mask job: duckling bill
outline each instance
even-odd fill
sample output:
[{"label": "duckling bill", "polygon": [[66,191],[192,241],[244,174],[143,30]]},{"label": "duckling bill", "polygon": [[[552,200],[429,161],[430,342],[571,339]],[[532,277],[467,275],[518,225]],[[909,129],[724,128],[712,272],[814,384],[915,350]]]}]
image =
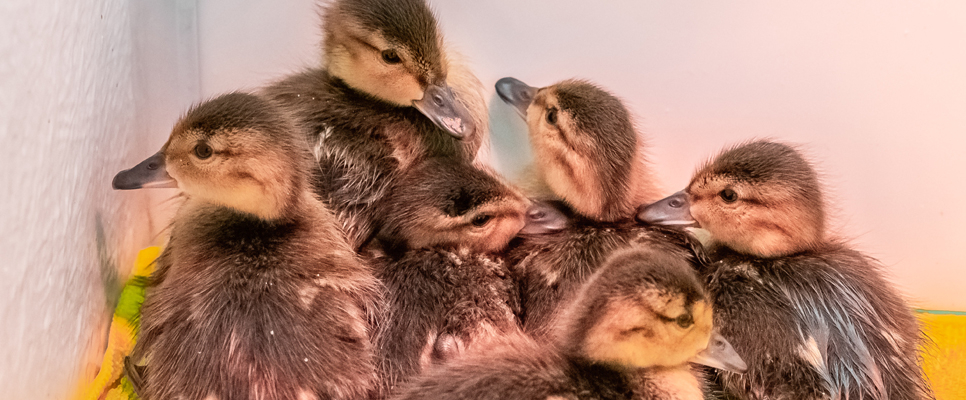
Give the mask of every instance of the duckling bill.
[{"label": "duckling bill", "polygon": [[165,168],[165,155],[161,152],[159,152],[148,158],[131,168],[120,172],[116,174],[112,182],[113,189],[118,190],[129,190],[145,188],[177,188],[177,182],[172,178],[168,174]]},{"label": "duckling bill", "polygon": [[312,193],[307,173],[312,162],[298,129],[276,104],[252,94],[232,93],[209,100],[191,109],[177,124],[161,151],[136,167],[118,174],[113,185],[121,189],[149,187],[158,182],[176,181],[185,199],[172,224],[169,244],[157,261],[157,268],[149,283],[140,318],[140,332],[126,369],[143,399],[361,399],[368,395],[376,380],[374,353],[369,338],[369,319],[380,299],[379,282],[348,246],[333,216]]}]

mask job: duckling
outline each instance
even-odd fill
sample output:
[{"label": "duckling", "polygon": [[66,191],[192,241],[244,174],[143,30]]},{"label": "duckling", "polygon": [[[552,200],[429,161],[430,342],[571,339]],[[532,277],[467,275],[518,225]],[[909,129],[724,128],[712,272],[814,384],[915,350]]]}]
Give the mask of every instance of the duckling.
[{"label": "duckling", "polygon": [[377,398],[385,398],[400,385],[433,365],[455,357],[492,337],[519,330],[519,294],[514,280],[499,253],[523,225],[527,202],[523,195],[486,172],[465,163],[456,163],[444,160],[428,160],[408,171],[391,193],[379,203],[386,216],[377,239],[387,248],[386,255],[372,259],[372,264],[386,288],[386,315],[381,320],[375,341],[381,361],[380,374],[384,383]]},{"label": "duckling", "polygon": [[[657,250],[633,246],[614,253],[581,290],[577,300],[569,308],[554,343],[539,342],[525,335],[515,336],[438,367],[419,378],[396,398],[403,399],[627,399],[635,398],[690,399],[703,397],[701,383],[685,372],[683,381],[673,372],[687,369],[687,361],[696,359],[715,360],[712,364],[739,371],[745,366],[723,338],[715,352],[707,351],[712,334],[712,311],[705,292],[690,266],[678,256]],[[639,379],[642,368],[647,375],[643,382]]]},{"label": "duckling", "polygon": [[264,92],[290,109],[307,133],[307,141],[319,164],[314,182],[315,190],[335,212],[346,228],[350,243],[358,248],[372,232],[372,219],[378,217],[371,208],[373,202],[385,195],[401,170],[426,157],[449,157],[472,162],[487,135],[487,113],[481,85],[474,75],[445,50],[435,17],[424,0],[337,0],[323,8],[324,52],[323,66],[291,75],[265,88]]},{"label": "duckling", "polygon": [[157,262],[158,274],[152,277],[141,312],[141,330],[127,370],[141,373],[139,366],[145,362],[141,394],[143,399],[362,399],[376,382],[374,353],[369,337],[368,321],[380,299],[380,285],[370,269],[364,265],[345,240],[332,214],[312,192],[307,172],[312,161],[300,133],[284,112],[272,102],[254,95],[236,92],[217,97],[192,108],[175,126],[170,137],[159,153],[132,169],[120,172],[113,183],[117,190],[175,183],[186,198],[171,225],[170,241]]},{"label": "duckling", "polygon": [[741,399],[916,399],[931,398],[917,355],[924,340],[911,307],[884,277],[881,264],[827,234],[824,200],[817,174],[809,162],[793,146],[769,141],[754,141],[727,149],[697,172],[685,190],[640,210],[638,218],[652,223],[685,226],[694,225],[708,232],[713,249],[711,266],[705,273],[714,304],[716,324],[748,363],[750,369],[741,376],[721,371],[719,378],[728,394]]},{"label": "duckling", "polygon": [[[531,87],[513,78],[504,78],[496,83],[497,92],[504,101],[514,106],[526,119],[540,185],[546,185],[555,197],[561,199],[583,216],[600,221],[615,221],[633,217],[638,206],[656,199],[655,179],[645,159],[643,139],[636,131],[628,111],[618,98],[590,82],[579,80],[566,80],[544,88]],[[536,189],[536,197],[546,197]]]},{"label": "duckling", "polygon": [[641,224],[631,219],[609,223],[597,221],[577,214],[559,201],[535,202],[528,211],[525,225],[506,251],[506,258],[520,286],[522,308],[522,320],[525,331],[537,337],[546,336],[552,329],[561,312],[574,298],[581,287],[596,272],[611,253],[629,245],[658,248],[697,265],[701,251],[695,251],[697,244],[687,235],[677,230]]}]

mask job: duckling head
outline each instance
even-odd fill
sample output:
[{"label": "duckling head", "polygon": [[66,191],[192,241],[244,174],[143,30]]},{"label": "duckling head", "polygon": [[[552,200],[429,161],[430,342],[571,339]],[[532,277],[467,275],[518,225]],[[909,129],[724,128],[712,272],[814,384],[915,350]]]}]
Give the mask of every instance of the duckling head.
[{"label": "duckling head", "polygon": [[387,213],[384,218],[380,236],[389,241],[405,242],[407,248],[420,248],[432,246],[458,246],[481,252],[493,252],[502,250],[524,225],[526,212],[530,202],[520,192],[501,181],[495,176],[468,163],[457,160],[435,158],[427,159],[407,170],[385,201]]},{"label": "duckling head", "polygon": [[531,87],[513,78],[502,78],[496,85],[498,93],[503,100],[515,106],[526,119],[537,168],[542,178],[554,193],[581,214],[597,220],[612,221],[632,216],[639,205],[648,201],[653,190],[651,177],[643,152],[644,142],[635,129],[629,113],[620,100],[606,91],[588,82],[579,80],[566,80],[544,88]]},{"label": "duckling head", "polygon": [[267,220],[278,219],[308,184],[307,179],[297,171],[307,171],[311,161],[305,146],[299,142],[294,126],[282,111],[269,101],[251,94],[235,92],[217,97],[194,107],[185,114],[174,127],[169,139],[159,152],[131,169],[120,172],[114,177],[114,189],[135,189],[145,187],[178,187],[189,201],[214,204],[246,212]]},{"label": "duckling head", "polygon": [[816,172],[805,158],[793,147],[785,144],[766,141],[754,141],[725,150],[696,173],[685,190],[641,209],[637,219],[652,223],[676,225],[694,224],[709,232],[712,241],[742,253],[763,257],[778,257],[810,249],[824,241],[825,217],[822,194]]},{"label": "duckling head", "polygon": [[684,260],[669,253],[644,247],[633,247],[615,252],[585,285],[569,310],[563,326],[562,339],[566,350],[585,359],[627,369],[680,366],[690,361],[741,373],[748,367],[727,341],[713,330],[712,311],[708,297],[690,265]]},{"label": "duckling head", "polygon": [[352,88],[388,103],[404,107],[413,106],[454,137],[461,138],[473,135],[475,128],[472,117],[447,83],[447,61],[442,39],[434,15],[424,0],[335,0],[323,10],[325,68]]}]

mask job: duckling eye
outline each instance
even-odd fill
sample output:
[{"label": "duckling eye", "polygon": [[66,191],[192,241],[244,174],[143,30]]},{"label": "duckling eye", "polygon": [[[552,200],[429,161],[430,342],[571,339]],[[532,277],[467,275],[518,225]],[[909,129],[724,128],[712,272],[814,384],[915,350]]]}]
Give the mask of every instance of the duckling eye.
[{"label": "duckling eye", "polygon": [[487,214],[482,214],[473,218],[472,222],[471,220],[472,225],[476,226],[477,227],[481,227],[487,224],[492,218],[492,216]]},{"label": "duckling eye", "polygon": [[202,160],[206,159],[212,156],[213,152],[212,148],[205,142],[200,142],[194,147],[194,152],[197,157]]},{"label": "duckling eye", "polygon": [[738,195],[733,189],[727,188],[719,192],[719,196],[727,203],[732,203],[738,200]]},{"label": "duckling eye", "polygon": [[399,64],[402,60],[398,55],[395,50],[388,49],[381,52],[382,60],[388,64]]},{"label": "duckling eye", "polygon": [[688,314],[685,314],[680,316],[673,321],[682,328],[687,328],[691,327],[694,323],[692,315]]},{"label": "duckling eye", "polygon": [[551,108],[547,110],[546,120],[549,124],[554,125],[557,123],[557,109],[555,108]]}]

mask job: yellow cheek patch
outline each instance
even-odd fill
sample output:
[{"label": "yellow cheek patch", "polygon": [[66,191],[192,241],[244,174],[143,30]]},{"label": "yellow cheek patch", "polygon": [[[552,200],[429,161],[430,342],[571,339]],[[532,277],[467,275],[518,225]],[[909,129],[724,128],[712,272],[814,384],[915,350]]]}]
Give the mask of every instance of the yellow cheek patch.
[{"label": "yellow cheek patch", "polygon": [[382,60],[381,50],[390,48],[389,43],[377,35],[371,35],[361,40],[349,32],[335,33],[333,38],[337,38],[339,43],[328,50],[327,59],[327,69],[332,75],[341,79],[352,88],[374,96],[384,101],[401,106],[411,106],[413,101],[422,99],[424,89],[411,62],[412,58],[404,49],[395,49],[403,61],[396,64],[389,64]]},{"label": "yellow cheek patch", "polygon": [[[589,159],[572,148],[560,138],[557,129],[569,129],[566,125],[565,117],[561,116],[557,127],[549,126],[545,121],[535,119],[530,121],[530,138],[533,146],[538,167],[543,179],[557,197],[564,199],[583,215],[598,218],[603,213],[603,191],[599,174],[593,166],[602,160]],[[529,112],[540,111],[532,106]]]},{"label": "yellow cheek patch", "polygon": [[630,367],[637,366],[649,366],[654,355],[649,340],[660,334],[657,331],[659,323],[651,312],[641,310],[641,305],[639,301],[631,299],[622,299],[609,303],[603,311],[600,321],[591,328],[586,337],[583,346],[584,354],[591,360]]},{"label": "yellow cheek patch", "polygon": [[601,318],[587,334],[584,345],[584,355],[593,360],[622,366],[629,368],[644,368],[657,366],[670,367],[682,365],[707,346],[712,327],[712,316],[710,308],[705,302],[696,302],[690,311],[694,319],[694,323],[691,327],[683,328],[658,316],[662,314],[666,318],[682,315],[687,311],[684,306],[684,299],[680,296],[673,296],[657,290],[647,290],[640,297],[633,299],[622,299],[611,302],[607,305]]}]

